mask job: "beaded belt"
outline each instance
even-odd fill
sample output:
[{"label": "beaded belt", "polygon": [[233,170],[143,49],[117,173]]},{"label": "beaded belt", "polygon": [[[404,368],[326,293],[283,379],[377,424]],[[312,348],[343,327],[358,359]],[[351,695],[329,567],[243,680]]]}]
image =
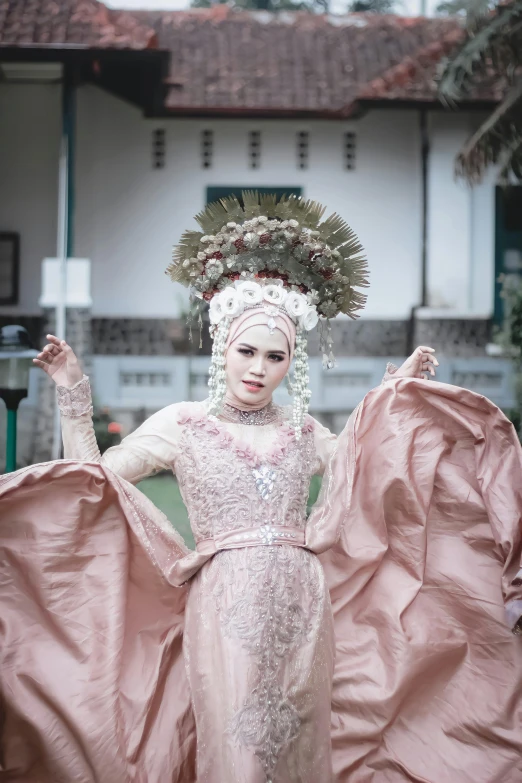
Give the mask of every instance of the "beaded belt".
[{"label": "beaded belt", "polygon": [[253,546],[281,544],[303,547],[305,546],[305,531],[294,527],[277,525],[265,525],[258,527],[239,528],[219,534],[212,538],[203,539],[197,542],[196,547],[197,552],[204,554],[211,554],[219,550]]}]

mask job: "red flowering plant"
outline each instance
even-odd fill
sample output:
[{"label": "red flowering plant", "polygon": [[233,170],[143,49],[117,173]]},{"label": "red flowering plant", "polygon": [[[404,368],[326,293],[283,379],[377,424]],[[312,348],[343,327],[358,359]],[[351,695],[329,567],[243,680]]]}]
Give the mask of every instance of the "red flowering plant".
[{"label": "red flowering plant", "polygon": [[103,407],[101,408],[95,408],[93,416],[93,423],[95,434],[99,449],[102,454],[110,447],[117,445],[121,442],[122,425],[113,420],[109,407]]}]

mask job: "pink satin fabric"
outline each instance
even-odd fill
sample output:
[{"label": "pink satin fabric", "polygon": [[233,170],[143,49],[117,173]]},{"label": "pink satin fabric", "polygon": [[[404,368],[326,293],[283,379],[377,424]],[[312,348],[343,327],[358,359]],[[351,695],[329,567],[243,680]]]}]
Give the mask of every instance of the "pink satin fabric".
[{"label": "pink satin fabric", "polygon": [[[510,633],[522,607],[520,573],[522,550],[522,451],[512,425],[490,401],[466,390],[434,382],[400,379],[370,392],[357,411],[354,462],[341,442],[333,460],[326,509],[316,508],[308,522],[312,531],[324,516],[332,536],[339,532],[337,543],[320,557],[330,590],[336,639],[336,659],[332,706],[332,738],[335,781],[346,783],[515,783],[522,781],[522,637]],[[354,470],[353,492],[345,478]]]},{"label": "pink satin fabric", "polygon": [[[177,533],[165,526],[166,519],[143,494],[98,464],[58,461],[34,466],[0,478],[0,670],[3,717],[0,759],[0,779],[22,783],[158,783],[195,781],[195,727],[182,654],[182,642],[187,589],[170,587],[159,570],[168,570],[170,562],[188,552]],[[148,542],[153,528],[154,553]]]},{"label": "pink satin fabric", "polygon": [[[370,392],[343,431],[325,478],[321,501],[313,511],[306,526],[306,546],[319,554],[331,596],[336,647],[331,716],[334,777],[336,783],[516,783],[522,779],[522,639],[510,633],[522,600],[521,567],[522,453],[512,427],[493,404],[472,392],[436,383],[400,379]],[[189,690],[181,650],[187,587],[174,588],[182,573],[201,577],[200,565],[213,556],[189,553],[161,514],[139,491],[98,464],[63,461],[30,467],[0,479],[1,607],[1,683],[5,718],[0,759],[6,780],[22,783],[195,783],[196,738]],[[206,662],[219,680],[219,665],[233,666],[233,660]]]}]

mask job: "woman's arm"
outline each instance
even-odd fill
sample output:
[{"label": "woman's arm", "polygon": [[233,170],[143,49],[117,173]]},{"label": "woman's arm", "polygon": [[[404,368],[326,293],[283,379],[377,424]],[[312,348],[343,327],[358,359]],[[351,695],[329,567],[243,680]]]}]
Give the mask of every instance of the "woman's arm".
[{"label": "woman's arm", "polygon": [[84,376],[77,358],[69,344],[49,333],[49,342],[34,361],[57,385],[57,399],[61,414],[64,455],[66,459],[100,462],[133,484],[162,469],[175,469],[180,434],[175,405],[166,408],[153,415],[139,428],[124,439],[120,445],[107,450],[102,457],[97,444],[92,419],[93,412],[90,386],[88,377]]},{"label": "woman's arm", "polygon": [[92,403],[89,379],[85,376],[72,387],[57,386],[57,398],[61,416],[65,459],[71,459],[100,462],[130,482],[135,483],[148,476],[161,470],[170,469],[174,471],[180,435],[180,428],[177,422],[177,405],[168,406],[150,417],[136,430],[125,438],[120,444],[109,449],[101,456],[96,440],[92,419]]},{"label": "woman's arm", "polygon": [[388,361],[382,382],[383,383],[389,380],[407,377],[410,378],[428,379],[430,376],[435,378],[436,372],[435,367],[440,365],[434,354],[435,349],[425,346],[418,346],[412,354],[405,361],[400,368]]}]

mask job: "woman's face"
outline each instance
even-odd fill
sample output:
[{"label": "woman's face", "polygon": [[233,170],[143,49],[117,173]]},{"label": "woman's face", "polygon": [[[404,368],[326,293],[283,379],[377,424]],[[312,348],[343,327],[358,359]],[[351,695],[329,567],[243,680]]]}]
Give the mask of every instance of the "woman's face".
[{"label": "woman's face", "polygon": [[289,369],[290,359],[288,342],[284,334],[276,328],[271,335],[266,325],[256,325],[245,330],[229,347],[226,354],[226,367],[227,387],[230,393],[242,402],[258,406],[270,402],[273,392],[279,385]]}]

